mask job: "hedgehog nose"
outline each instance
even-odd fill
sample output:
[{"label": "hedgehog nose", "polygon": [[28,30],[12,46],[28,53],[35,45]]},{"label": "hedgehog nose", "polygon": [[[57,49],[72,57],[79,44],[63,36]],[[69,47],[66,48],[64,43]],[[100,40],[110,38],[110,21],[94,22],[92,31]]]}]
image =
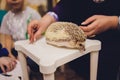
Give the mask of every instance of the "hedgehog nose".
[{"label": "hedgehog nose", "polygon": [[79,47],[80,51],[85,51],[85,46],[83,44],[79,44]]}]

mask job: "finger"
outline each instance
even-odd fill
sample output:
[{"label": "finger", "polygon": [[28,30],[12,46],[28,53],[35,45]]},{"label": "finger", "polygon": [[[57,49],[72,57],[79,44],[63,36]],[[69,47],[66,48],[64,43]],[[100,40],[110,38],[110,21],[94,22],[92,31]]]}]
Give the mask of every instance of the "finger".
[{"label": "finger", "polygon": [[86,27],[80,26],[80,27],[84,32],[88,32],[95,29],[98,25],[96,21],[93,22],[87,26]]},{"label": "finger", "polygon": [[28,33],[30,38],[29,39],[31,44],[33,42],[34,36],[32,28],[30,33]]},{"label": "finger", "polygon": [[15,67],[15,63],[13,62],[11,62],[10,67],[10,71],[14,69]]},{"label": "finger", "polygon": [[30,43],[33,43],[34,41],[34,34],[32,33],[30,37]]},{"label": "finger", "polygon": [[88,36],[91,38],[97,36],[95,35],[90,35],[92,36]]},{"label": "finger", "polygon": [[10,71],[14,69],[16,65],[17,62],[16,61],[11,59],[11,61],[9,65],[10,67]]},{"label": "finger", "polygon": [[13,68],[12,62],[10,65],[9,63],[10,70],[9,70],[10,72]]},{"label": "finger", "polygon": [[38,35],[39,31],[38,31],[40,27],[38,24],[35,24],[34,26],[33,24],[33,28],[31,34],[32,32],[30,39],[30,43],[34,43],[32,42],[36,41],[36,35]]},{"label": "finger", "polygon": [[95,18],[97,17],[93,16],[89,18],[88,19],[81,23],[81,25],[87,25],[91,23],[97,19]]},{"label": "finger", "polygon": [[1,65],[1,69],[3,72],[4,74],[6,71],[4,65]]},{"label": "finger", "polygon": [[81,27],[81,28],[85,33],[88,37],[92,36],[97,34],[97,29],[96,31],[97,24],[98,23],[94,22],[93,23],[86,27]]},{"label": "finger", "polygon": [[7,69],[6,70],[7,72],[11,70],[11,66],[10,61],[6,66]]},{"label": "finger", "polygon": [[12,62],[13,68],[15,68],[17,63],[16,62]]},{"label": "finger", "polygon": [[39,29],[34,36],[34,41],[38,40],[40,37],[41,37],[42,33],[41,29]]},{"label": "finger", "polygon": [[88,36],[86,37],[95,37],[95,30],[90,30],[92,31],[86,32],[84,33]]},{"label": "finger", "polygon": [[34,43],[32,42],[36,41],[39,31],[32,31],[32,33],[30,39],[30,43]]},{"label": "finger", "polygon": [[88,32],[94,29],[94,27],[93,26],[89,26],[85,27],[80,26],[80,27],[84,32]]},{"label": "finger", "polygon": [[32,24],[29,24],[27,28],[28,33],[31,38],[32,32],[32,26],[33,28]]}]

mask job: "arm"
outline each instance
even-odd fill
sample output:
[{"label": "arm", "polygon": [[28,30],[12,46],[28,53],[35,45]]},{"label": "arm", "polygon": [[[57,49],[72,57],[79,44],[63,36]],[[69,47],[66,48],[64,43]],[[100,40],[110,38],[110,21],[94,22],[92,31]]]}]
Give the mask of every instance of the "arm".
[{"label": "arm", "polygon": [[[42,17],[40,21],[36,21],[36,20],[30,22],[30,24],[28,26],[28,33],[30,37],[30,42],[34,42],[35,41],[39,38],[40,38],[42,33],[44,33],[49,25],[57,20],[55,17],[55,16],[52,15],[47,13],[48,14],[46,14]],[[63,8],[69,6],[65,4],[69,1],[65,0],[60,0],[58,4],[54,7],[52,11],[56,13],[58,17],[63,17],[64,15],[63,16],[64,12],[62,13],[63,10],[67,12],[68,10],[67,11],[68,7],[67,9]],[[34,31],[34,26],[37,28],[36,29],[37,32],[33,33]],[[64,7],[61,6],[61,4],[62,6],[64,2]],[[36,25],[38,26],[36,26],[34,25]]]},{"label": "arm", "polygon": [[11,48],[13,47],[13,43],[12,38],[10,34],[10,32],[7,26],[7,16],[8,18],[7,14],[6,14],[3,19],[1,27],[0,32],[2,36],[1,38],[1,42],[3,46],[4,47],[8,49],[9,55],[10,57],[15,58],[11,53]]},{"label": "arm", "polygon": [[12,59],[16,59],[11,52],[11,50],[14,46],[14,44],[13,46],[14,42],[11,35],[7,35],[6,33],[5,38],[5,49],[6,47],[9,53],[9,57],[14,58]]}]

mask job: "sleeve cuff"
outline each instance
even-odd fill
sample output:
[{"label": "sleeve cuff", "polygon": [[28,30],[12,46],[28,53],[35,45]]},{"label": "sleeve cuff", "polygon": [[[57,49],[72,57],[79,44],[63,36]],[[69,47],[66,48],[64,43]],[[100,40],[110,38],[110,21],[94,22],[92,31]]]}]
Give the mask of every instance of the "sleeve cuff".
[{"label": "sleeve cuff", "polygon": [[120,16],[118,16],[119,21],[118,22],[118,28],[120,31]]},{"label": "sleeve cuff", "polygon": [[54,12],[50,11],[46,14],[48,14],[53,17],[54,17],[54,18],[57,22],[58,20],[59,19],[57,14]]}]

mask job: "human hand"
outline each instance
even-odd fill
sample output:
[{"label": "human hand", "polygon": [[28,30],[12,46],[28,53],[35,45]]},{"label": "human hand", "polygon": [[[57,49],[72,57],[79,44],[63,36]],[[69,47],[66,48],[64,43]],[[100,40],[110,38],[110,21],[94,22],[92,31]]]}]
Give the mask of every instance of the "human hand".
[{"label": "human hand", "polygon": [[82,23],[82,25],[86,24],[90,24],[85,26],[80,26],[81,28],[85,33],[88,37],[98,34],[102,33],[103,32],[108,30],[109,29],[113,29],[117,28],[118,24],[118,17],[116,16],[109,16],[99,15],[95,15],[91,17],[86,20]]},{"label": "human hand", "polygon": [[0,57],[0,67],[3,72],[4,73],[8,72],[14,69],[16,65],[16,61],[13,59],[9,57]]},{"label": "human hand", "polygon": [[30,38],[29,39],[31,43],[35,41],[36,39],[36,38],[41,36],[41,32],[38,31],[40,27],[40,22],[38,20],[34,20],[30,22],[28,26],[28,33]]},{"label": "human hand", "polygon": [[51,15],[47,14],[46,15],[42,17],[40,21],[36,20],[31,21],[28,26],[28,33],[30,37],[29,40],[30,38],[30,43],[32,43],[41,37],[41,36],[45,31],[50,24],[54,22],[55,22],[55,20]]}]

